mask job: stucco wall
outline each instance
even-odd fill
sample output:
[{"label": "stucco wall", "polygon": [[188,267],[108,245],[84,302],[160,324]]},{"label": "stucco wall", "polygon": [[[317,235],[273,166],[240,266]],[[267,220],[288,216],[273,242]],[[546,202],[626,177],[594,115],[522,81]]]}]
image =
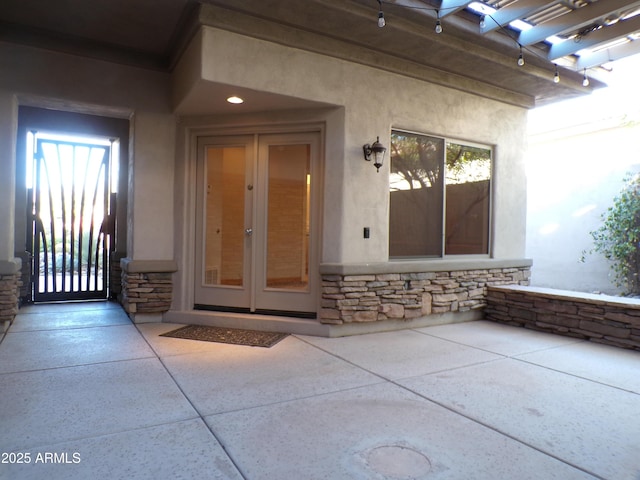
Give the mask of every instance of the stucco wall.
[{"label": "stucco wall", "polygon": [[15,170],[15,138],[17,126],[17,103],[15,97],[8,91],[0,89],[0,262],[14,260],[14,233],[13,226],[14,222]]},{"label": "stucco wall", "polygon": [[640,135],[640,122],[628,122],[628,118],[618,117],[595,121],[555,132],[532,136],[527,157],[528,187],[529,204],[528,209],[527,255],[534,260],[531,282],[534,286],[555,288],[584,292],[621,293],[622,289],[613,284],[610,263],[601,255],[596,253],[585,256],[584,262],[580,261],[583,252],[593,249],[593,242],[590,233],[602,225],[601,215],[610,207],[623,186],[623,179],[627,172],[640,172],[640,164],[636,152],[637,139]]},{"label": "stucco wall", "polygon": [[[325,192],[336,192],[325,196],[322,262],[350,263],[388,261],[388,161],[378,174],[373,167],[362,159],[362,145],[374,141],[377,135],[388,146],[391,128],[399,128],[495,146],[493,215],[493,256],[500,258],[517,258],[525,255],[525,177],[523,159],[525,146],[526,110],[385,71],[205,26],[202,35],[194,40],[201,43],[194,51],[202,51],[202,80],[240,86],[344,107],[344,138],[327,137],[327,152],[325,160]],[[184,80],[191,77],[180,74],[180,68],[186,68],[191,72],[197,70],[190,60],[178,68],[177,74]],[[371,227],[371,238],[363,239],[362,227]],[[332,142],[345,142],[341,145],[332,148]]]},{"label": "stucco wall", "polygon": [[533,286],[547,287],[586,292],[620,293],[620,289],[611,282],[609,263],[601,254],[588,255],[584,263],[579,262],[583,250],[588,250],[594,247],[589,232],[597,229],[601,224],[601,214],[605,212],[621,189],[626,172],[640,172],[640,159],[637,152],[637,145],[640,134],[640,103],[636,102],[639,65],[636,57],[618,60],[606,77],[607,87],[596,91],[588,96],[554,104],[530,111],[529,127],[530,131],[529,148],[526,158],[528,181],[528,210],[527,255],[535,259],[531,282]]},{"label": "stucco wall", "polygon": [[[2,178],[13,179],[15,128],[19,104],[131,119],[127,257],[127,273],[158,260],[166,271],[174,271],[173,258],[178,261],[179,273],[175,278],[180,306],[192,305],[188,284],[193,281],[189,224],[182,217],[192,209],[187,195],[190,178],[183,165],[190,160],[190,140],[181,127],[213,125],[295,125],[307,122],[322,124],[325,139],[323,170],[322,240],[321,263],[360,264],[388,262],[388,161],[379,173],[362,158],[362,144],[374,142],[376,135],[388,146],[392,127],[494,146],[492,256],[498,258],[522,258],[525,253],[525,179],[523,161],[526,121],[526,109],[383,70],[210,27],[204,27],[172,75],[19,46],[0,44],[0,139],[10,140],[2,145]],[[202,85],[234,85],[255,91],[269,92],[286,103],[295,100],[307,105],[304,110],[233,115],[216,115],[195,120],[182,118],[178,126],[180,137],[176,139],[176,118],[172,110],[184,95],[200,92],[195,100],[205,100]],[[11,227],[0,232],[0,255],[12,257],[13,233]],[[0,211],[13,211],[14,199],[10,188],[0,193]],[[371,237],[363,238],[363,227],[370,227]],[[174,203],[174,187],[179,194]]]}]

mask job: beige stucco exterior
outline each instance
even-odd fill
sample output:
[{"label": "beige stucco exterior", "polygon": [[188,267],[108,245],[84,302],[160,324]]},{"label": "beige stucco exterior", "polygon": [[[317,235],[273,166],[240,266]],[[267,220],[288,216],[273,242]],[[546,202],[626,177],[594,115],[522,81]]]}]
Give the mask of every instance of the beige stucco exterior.
[{"label": "beige stucco exterior", "polygon": [[[529,265],[525,260],[526,185],[523,161],[527,110],[523,107],[436,84],[408,75],[214,27],[203,26],[190,42],[172,73],[168,74],[20,46],[0,44],[0,204],[0,262],[13,262],[23,248],[20,231],[24,231],[20,212],[15,213],[15,150],[18,106],[25,105],[130,119],[131,129],[128,176],[128,231],[125,268],[135,270],[142,265],[173,274],[173,302],[169,312],[148,315],[149,320],[173,319],[191,310],[193,305],[193,183],[195,168],[194,138],[206,134],[314,130],[322,134],[322,199],[320,204],[319,263],[312,273],[319,276],[321,265],[362,271],[372,264],[379,271],[394,271],[388,256],[388,162],[379,173],[362,156],[362,145],[374,141],[377,135],[388,146],[391,129],[395,128],[490,145],[494,153],[493,172],[491,254],[481,260],[487,268],[505,261]],[[205,106],[232,87],[247,92],[260,92],[269,106],[266,110],[242,113],[208,111]],[[450,258],[445,266],[460,270],[471,268],[478,259]],[[415,261],[416,269],[425,271],[425,261]],[[363,238],[363,227],[370,227],[370,239]]]},{"label": "beige stucco exterior", "polygon": [[[183,98],[174,98],[179,110],[181,101],[187,103],[190,89],[186,84],[199,88],[202,81],[232,85],[332,105],[344,110],[344,116],[324,114],[319,117],[331,131],[334,122],[343,135],[327,135],[325,165],[325,198],[324,212],[323,262],[357,263],[386,261],[388,257],[388,169],[379,174],[362,159],[362,144],[372,142],[377,135],[388,145],[391,128],[396,128],[482,143],[495,147],[494,180],[505,188],[496,188],[494,194],[494,226],[493,257],[514,258],[524,256],[525,206],[523,156],[526,144],[526,110],[377,69],[213,28],[205,28],[201,35],[197,36],[185,61],[178,65],[174,91],[183,92]],[[249,115],[243,119],[233,114],[228,123],[249,125],[265,120]],[[363,226],[371,226],[371,238],[366,240],[361,237]],[[193,52],[201,53],[201,66],[197,68],[197,56]],[[201,78],[187,74],[194,71],[201,71]],[[296,122],[296,114],[290,113],[290,122]],[[297,118],[308,119],[310,114],[306,113]],[[220,118],[210,123],[220,126]]]}]

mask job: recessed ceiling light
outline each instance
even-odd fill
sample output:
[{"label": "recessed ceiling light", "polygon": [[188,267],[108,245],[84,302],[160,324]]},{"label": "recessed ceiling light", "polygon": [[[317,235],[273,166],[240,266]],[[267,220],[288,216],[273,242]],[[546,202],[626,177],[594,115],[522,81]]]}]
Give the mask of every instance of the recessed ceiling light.
[{"label": "recessed ceiling light", "polygon": [[227,98],[227,102],[234,104],[240,104],[244,102],[245,101],[241,98],[237,96],[232,96]]}]

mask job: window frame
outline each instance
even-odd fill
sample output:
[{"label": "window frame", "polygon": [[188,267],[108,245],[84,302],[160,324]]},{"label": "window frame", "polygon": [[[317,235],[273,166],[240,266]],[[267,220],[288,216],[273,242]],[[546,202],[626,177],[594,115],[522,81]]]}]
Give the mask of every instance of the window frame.
[{"label": "window frame", "polygon": [[[440,255],[404,255],[392,256],[390,250],[388,254],[389,261],[398,261],[417,260],[424,261],[450,259],[481,258],[492,258],[494,229],[494,210],[495,156],[496,146],[475,141],[463,140],[458,138],[421,132],[399,128],[392,128],[390,134],[390,144],[394,133],[426,137],[442,141],[444,146],[440,164],[443,169],[443,178],[440,192],[442,200],[440,248]],[[446,194],[447,184],[446,180],[447,170],[446,159],[448,144],[454,144],[488,150],[490,155],[489,174],[488,211],[487,226],[487,253],[476,253],[446,254],[447,192]],[[389,188],[389,210],[388,246],[391,242],[391,189]],[[389,162],[389,187],[391,186],[392,159],[390,155]]]}]

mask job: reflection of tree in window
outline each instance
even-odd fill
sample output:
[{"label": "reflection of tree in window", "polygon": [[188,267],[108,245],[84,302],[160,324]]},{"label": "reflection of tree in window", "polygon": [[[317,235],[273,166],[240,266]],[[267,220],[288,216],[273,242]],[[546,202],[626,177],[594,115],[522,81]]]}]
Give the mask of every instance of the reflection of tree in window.
[{"label": "reflection of tree in window", "polygon": [[437,185],[440,177],[442,158],[442,148],[443,140],[424,136],[394,133],[392,137],[391,150],[392,161],[391,166],[393,175],[397,176],[400,182],[401,178],[407,185],[397,187],[401,189],[425,188]]},{"label": "reflection of tree in window", "polygon": [[395,257],[422,256],[442,256],[443,210],[443,176],[445,144],[443,139],[421,135],[393,131],[391,142],[390,207],[390,256]]},{"label": "reflection of tree in window", "polygon": [[486,180],[490,179],[491,150],[484,148],[458,144],[447,142],[446,169],[447,183],[461,183],[469,181],[476,181]]}]

